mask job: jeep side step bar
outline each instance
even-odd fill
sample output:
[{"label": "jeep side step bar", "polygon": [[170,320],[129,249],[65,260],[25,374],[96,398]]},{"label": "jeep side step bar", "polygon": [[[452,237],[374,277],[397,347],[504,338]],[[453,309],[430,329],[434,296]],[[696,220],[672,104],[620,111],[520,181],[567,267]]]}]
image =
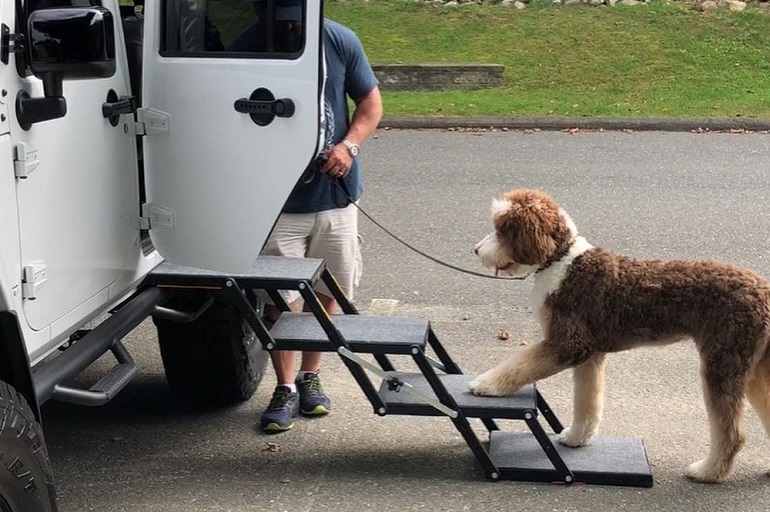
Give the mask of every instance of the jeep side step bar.
[{"label": "jeep side step bar", "polygon": [[87,390],[60,384],[54,386],[51,399],[88,406],[99,406],[107,403],[132,380],[137,370],[135,363],[126,349],[120,341],[116,340],[109,349],[117,359],[117,364],[98,381]]},{"label": "jeep side step bar", "polygon": [[[33,371],[33,383],[37,402],[41,405],[50,399],[55,399],[89,406],[105,404],[129,382],[136,372],[136,366],[120,340],[154,312],[156,307],[164,302],[172,291],[150,286],[128,301],[115,313],[58,356]],[[107,351],[111,351],[118,361],[117,365],[88,390],[71,387],[63,384],[72,380]]]}]

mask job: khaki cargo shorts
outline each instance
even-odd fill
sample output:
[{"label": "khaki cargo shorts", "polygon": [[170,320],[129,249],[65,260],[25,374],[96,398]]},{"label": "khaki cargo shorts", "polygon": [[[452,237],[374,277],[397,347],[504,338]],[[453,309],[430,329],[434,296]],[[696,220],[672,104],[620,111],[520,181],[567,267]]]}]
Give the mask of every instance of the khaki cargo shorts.
[{"label": "khaki cargo shorts", "polygon": [[[352,301],[355,289],[358,285],[362,271],[361,245],[362,240],[358,232],[358,212],[355,205],[351,204],[346,207],[313,213],[281,213],[263,250],[262,254],[274,256],[319,258],[324,260],[328,269],[335,278],[346,297]],[[282,291],[283,298],[290,304],[299,298],[299,291]],[[319,281],[314,288],[319,293],[332,298],[331,293],[323,282]]]}]

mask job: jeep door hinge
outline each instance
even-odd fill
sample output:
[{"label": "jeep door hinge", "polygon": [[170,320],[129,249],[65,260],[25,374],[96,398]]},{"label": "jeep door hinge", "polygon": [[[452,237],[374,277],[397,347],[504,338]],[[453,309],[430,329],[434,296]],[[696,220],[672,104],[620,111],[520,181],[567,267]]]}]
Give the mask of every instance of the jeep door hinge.
[{"label": "jeep door hinge", "polygon": [[37,149],[33,149],[25,143],[21,142],[15,146],[14,173],[16,178],[21,179],[26,179],[39,165],[38,153]]},{"label": "jeep door hinge", "polygon": [[164,112],[158,110],[146,108],[139,108],[137,111],[137,121],[134,125],[135,131],[134,135],[147,136],[155,135],[163,133],[168,133],[170,129],[170,115]]},{"label": "jeep door hinge", "polygon": [[10,53],[19,53],[23,52],[25,39],[23,35],[11,33],[10,28],[5,23],[0,26],[0,62],[7,65],[9,62]]},{"label": "jeep door hinge", "polygon": [[158,229],[172,229],[175,225],[175,215],[173,211],[150,203],[142,204],[142,214],[140,218],[139,229],[145,230]]},{"label": "jeep door hinge", "polygon": [[47,280],[47,267],[43,261],[37,261],[26,265],[23,269],[22,292],[22,299],[34,300],[37,298],[39,289]]}]

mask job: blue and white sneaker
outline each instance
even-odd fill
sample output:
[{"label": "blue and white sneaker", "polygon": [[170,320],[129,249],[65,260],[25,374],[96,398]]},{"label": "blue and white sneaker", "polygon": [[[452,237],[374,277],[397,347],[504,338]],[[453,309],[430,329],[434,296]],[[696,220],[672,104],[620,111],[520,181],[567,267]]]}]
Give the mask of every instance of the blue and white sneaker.
[{"label": "blue and white sneaker", "polygon": [[324,393],[317,373],[305,373],[303,378],[297,379],[296,383],[299,395],[299,408],[302,414],[311,416],[315,416],[328,414],[331,410],[331,401]]},{"label": "blue and white sneaker", "polygon": [[299,408],[299,395],[286,386],[277,386],[275,390],[269,405],[262,415],[261,420],[261,429],[266,432],[275,433],[286,431],[294,427],[294,418],[297,416]]}]

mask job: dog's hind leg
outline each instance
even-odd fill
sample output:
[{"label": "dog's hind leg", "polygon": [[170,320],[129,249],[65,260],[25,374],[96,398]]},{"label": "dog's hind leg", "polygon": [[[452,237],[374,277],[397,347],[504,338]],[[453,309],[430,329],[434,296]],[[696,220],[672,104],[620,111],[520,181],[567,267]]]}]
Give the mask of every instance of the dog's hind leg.
[{"label": "dog's hind leg", "polygon": [[[751,377],[746,387],[746,394],[751,405],[760,419],[769,437],[770,435],[770,353],[768,353],[758,362]],[[767,475],[770,476],[770,470]]]},{"label": "dog's hind leg", "polygon": [[736,354],[725,354],[725,358],[713,353],[708,355],[702,355],[702,368],[703,390],[710,427],[710,449],[706,458],[690,465],[686,472],[687,477],[699,482],[716,483],[723,481],[730,473],[737,454],[745,442],[745,436],[743,428],[744,394],[750,363],[734,357]]},{"label": "dog's hind leg", "polygon": [[574,388],[573,405],[573,424],[562,432],[559,441],[566,446],[575,447],[587,445],[598,430],[602,415],[604,400],[606,354],[599,354],[574,368],[573,381]]},{"label": "dog's hind leg", "polygon": [[515,350],[511,356],[497,366],[489,370],[470,382],[469,387],[473,394],[484,396],[509,396],[525,385],[530,384],[555,374],[571,365],[562,359],[548,342],[542,342]]}]

